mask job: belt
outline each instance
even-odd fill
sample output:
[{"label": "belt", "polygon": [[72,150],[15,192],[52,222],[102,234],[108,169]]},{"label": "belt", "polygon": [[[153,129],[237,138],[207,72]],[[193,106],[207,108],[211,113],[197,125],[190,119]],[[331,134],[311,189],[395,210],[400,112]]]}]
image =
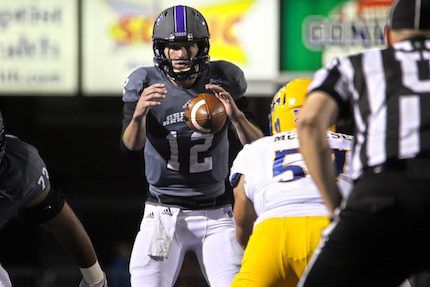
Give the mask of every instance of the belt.
[{"label": "belt", "polygon": [[410,159],[391,159],[379,165],[364,168],[362,173],[369,174],[378,174],[383,172],[396,171],[404,171],[420,169],[428,169],[430,166],[430,158],[414,158]]},{"label": "belt", "polygon": [[213,208],[225,205],[229,203],[228,199],[225,193],[215,198],[207,199],[194,199],[190,197],[180,197],[161,195],[154,195],[149,193],[148,196],[147,201],[153,203],[165,205],[177,206],[186,209],[202,209]]}]

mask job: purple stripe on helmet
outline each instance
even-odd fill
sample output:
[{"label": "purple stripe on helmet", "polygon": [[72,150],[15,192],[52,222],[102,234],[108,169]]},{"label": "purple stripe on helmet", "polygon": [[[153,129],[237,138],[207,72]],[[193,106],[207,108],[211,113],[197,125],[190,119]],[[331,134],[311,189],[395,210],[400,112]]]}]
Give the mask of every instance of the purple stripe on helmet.
[{"label": "purple stripe on helmet", "polygon": [[185,6],[179,5],[177,6],[175,6],[175,32],[186,32],[186,15]]}]

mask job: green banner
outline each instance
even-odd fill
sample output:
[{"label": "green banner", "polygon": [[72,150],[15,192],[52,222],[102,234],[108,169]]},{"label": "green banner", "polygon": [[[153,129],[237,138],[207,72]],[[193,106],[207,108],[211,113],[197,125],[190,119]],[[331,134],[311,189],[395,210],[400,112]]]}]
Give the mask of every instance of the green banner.
[{"label": "green banner", "polygon": [[283,0],[281,7],[282,12],[281,23],[281,71],[286,72],[306,72],[315,71],[334,57],[355,53],[371,47],[380,46],[384,44],[383,30],[385,25],[389,6],[393,0],[317,0],[303,0],[297,1]]}]

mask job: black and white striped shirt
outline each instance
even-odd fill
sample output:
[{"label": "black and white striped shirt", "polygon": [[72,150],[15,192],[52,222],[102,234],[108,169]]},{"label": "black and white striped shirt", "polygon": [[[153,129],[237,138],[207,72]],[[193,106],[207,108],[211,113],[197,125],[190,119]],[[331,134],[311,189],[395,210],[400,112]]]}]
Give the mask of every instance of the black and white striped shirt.
[{"label": "black and white striped shirt", "polygon": [[326,92],[337,101],[340,109],[352,109],[355,125],[355,140],[352,165],[353,178],[359,178],[363,168],[379,165],[391,159],[407,159],[430,154],[430,40],[420,37],[396,43],[392,46],[385,49],[372,49],[359,54],[333,60],[328,66],[318,71],[315,75],[309,91],[321,90]]}]

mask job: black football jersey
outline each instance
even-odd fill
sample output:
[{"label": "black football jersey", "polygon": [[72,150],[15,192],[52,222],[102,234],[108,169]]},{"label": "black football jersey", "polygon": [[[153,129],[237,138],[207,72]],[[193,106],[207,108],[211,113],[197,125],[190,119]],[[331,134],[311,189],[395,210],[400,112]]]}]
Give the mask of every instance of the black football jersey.
[{"label": "black football jersey", "polygon": [[31,145],[26,143],[15,137],[10,135],[6,135],[6,151],[0,167],[0,228],[13,217],[17,215],[18,211],[20,210],[40,195],[49,183],[49,178],[48,171],[44,162],[39,155],[37,149]]},{"label": "black football jersey", "polygon": [[225,180],[228,174],[228,166],[229,146],[227,125],[219,132],[215,134],[203,134],[195,132],[187,126],[184,117],[184,109],[188,101],[199,93],[208,92],[205,88],[205,84],[210,83],[219,85],[228,91],[236,101],[243,97],[247,86],[243,73],[240,68],[231,63],[224,61],[218,61],[209,63],[209,66],[199,78],[192,88],[188,89],[177,87],[159,70],[154,67],[144,67],[133,71],[124,84],[123,99],[124,103],[124,111],[123,130],[127,127],[132,117],[134,110],[130,105],[136,105],[144,88],[156,83],[164,83],[167,89],[167,94],[165,99],[161,101],[161,105],[151,108],[147,118],[147,138],[144,149],[145,172],[150,192],[154,195],[160,195],[182,197],[195,197],[203,199],[212,199],[225,192]]}]

